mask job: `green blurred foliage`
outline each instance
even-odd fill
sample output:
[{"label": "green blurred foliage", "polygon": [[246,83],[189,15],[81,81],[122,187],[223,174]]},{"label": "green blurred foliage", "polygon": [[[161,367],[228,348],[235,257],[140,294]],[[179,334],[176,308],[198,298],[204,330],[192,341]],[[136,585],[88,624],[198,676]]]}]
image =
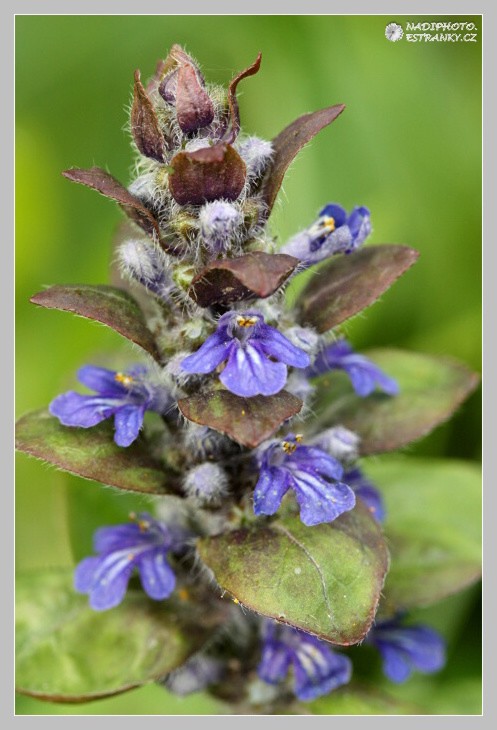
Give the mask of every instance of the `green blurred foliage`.
[{"label": "green blurred foliage", "polygon": [[[102,363],[115,351],[124,361],[133,355],[115,334],[66,314],[39,310],[28,303],[29,296],[50,283],[107,282],[112,238],[121,213],[110,202],[61,178],[60,171],[71,166],[101,165],[125,183],[131,180],[132,158],[126,129],[133,70],[138,67],[146,78],[174,41],[182,44],[198,58],[209,81],[225,83],[263,51],[260,75],[242,82],[240,100],[243,127],[249,132],[269,139],[300,114],[343,101],[347,111],[303,152],[288,174],[271,226],[281,241],[311,222],[319,208],[328,201],[371,207],[374,227],[372,242],[401,242],[421,250],[419,263],[370,310],[346,325],[345,331],[357,347],[390,345],[458,357],[477,370],[480,364],[481,238],[481,43],[388,43],[383,28],[393,18],[382,16],[38,16],[16,17],[17,413],[41,407],[62,390],[74,384],[74,371],[84,362]],[[67,525],[67,489],[78,489],[77,481],[21,456],[18,465],[16,541],[19,568],[69,564],[73,561]],[[199,714],[223,711],[209,698],[172,699],[158,687],[147,687],[124,696],[80,707],[58,707],[21,697],[18,714]],[[408,450],[412,454],[478,459],[480,446],[480,395],[476,392],[451,421]],[[450,665],[451,678],[470,688],[453,699],[443,694],[432,712],[475,712],[475,677],[479,670],[479,605],[473,597],[460,615],[467,618],[451,638],[454,646],[464,647],[464,660]],[[481,16],[463,18],[476,23],[481,39]],[[444,623],[444,607],[431,609]]]}]

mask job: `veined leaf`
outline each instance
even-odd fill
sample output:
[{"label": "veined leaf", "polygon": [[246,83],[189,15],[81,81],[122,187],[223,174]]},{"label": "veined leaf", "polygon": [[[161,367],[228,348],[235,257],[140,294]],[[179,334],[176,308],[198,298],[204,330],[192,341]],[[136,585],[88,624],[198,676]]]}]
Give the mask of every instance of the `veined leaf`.
[{"label": "veined leaf", "polygon": [[356,432],[361,438],[361,453],[365,455],[395,450],[420,438],[448,419],[477,385],[479,377],[457,361],[430,355],[391,349],[378,349],[364,353],[387,374],[397,380],[400,388],[400,394],[393,397],[377,392],[365,398],[361,398],[355,394],[347,377],[342,372],[331,372],[315,380],[319,387],[317,403],[331,402],[318,417],[316,426],[319,430],[339,423]]},{"label": "veined leaf", "polygon": [[169,602],[153,602],[141,591],[130,591],[121,605],[109,611],[97,612],[89,608],[87,596],[78,594],[73,588],[71,568],[23,573],[18,577],[16,592],[16,683],[18,691],[42,699],[58,702],[83,702],[121,693],[160,678],[182,663],[203,641],[192,627],[185,631]]},{"label": "veined leaf", "polygon": [[265,525],[260,524],[202,540],[198,543],[198,552],[203,562],[211,569],[218,584],[244,606],[259,613],[304,630],[336,644],[348,645],[358,642],[365,636],[373,621],[388,566],[388,552],[378,524],[363,505],[358,503],[352,511],[343,514],[333,522],[311,527],[304,526],[296,515],[288,515]]},{"label": "veined leaf", "polygon": [[385,584],[383,610],[393,611],[431,604],[462,589],[477,580],[481,574],[481,473],[476,465],[460,461],[419,459],[406,457],[387,457],[377,461],[368,461],[365,471],[381,492],[385,500],[387,517],[384,528],[392,559],[391,568]]},{"label": "veined leaf", "polygon": [[72,312],[86,318],[100,322],[108,326],[149,353],[158,362],[162,362],[153,335],[147,326],[142,312],[136,300],[129,293],[115,287],[104,285],[66,285],[51,287],[36,294],[30,299],[31,302],[45,308]]},{"label": "veined leaf", "polygon": [[122,448],[116,445],[113,439],[113,430],[110,423],[105,422],[89,429],[62,426],[57,419],[44,410],[26,414],[16,423],[16,446],[18,450],[45,461],[65,471],[121,489],[152,494],[166,494],[177,493],[179,489],[175,476],[167,472],[164,467],[150,456],[145,440],[141,438],[127,448]]}]

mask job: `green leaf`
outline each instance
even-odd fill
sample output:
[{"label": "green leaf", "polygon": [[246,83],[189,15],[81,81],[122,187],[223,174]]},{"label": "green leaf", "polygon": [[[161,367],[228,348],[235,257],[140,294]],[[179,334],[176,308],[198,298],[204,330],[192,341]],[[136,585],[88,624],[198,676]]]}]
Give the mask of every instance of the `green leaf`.
[{"label": "green leaf", "polygon": [[314,701],[305,707],[314,715],[399,715],[422,714],[423,710],[412,703],[405,701],[371,687],[356,685],[351,685],[339,689],[326,696]]},{"label": "green leaf", "polygon": [[346,645],[358,642],[364,637],[373,621],[388,565],[388,552],[379,526],[362,504],[358,504],[353,510],[342,515],[333,522],[311,527],[304,526],[296,515],[288,515],[275,522],[241,529],[225,534],[200,540],[198,547],[200,557],[212,571],[221,588],[232,594],[237,601],[252,610],[317,635],[321,638],[339,644]]},{"label": "green leaf", "polygon": [[103,612],[97,612],[88,607],[88,597],[75,593],[71,568],[23,573],[18,577],[16,593],[16,683],[18,691],[38,698],[60,702],[81,702],[121,693],[160,678],[184,662],[200,643],[199,634],[190,628],[187,632],[183,629],[168,602],[152,602],[141,591],[129,591],[125,600],[119,607]]},{"label": "green leaf", "polygon": [[378,462],[368,461],[365,471],[384,496],[387,514],[384,528],[391,555],[391,568],[385,584],[383,610],[387,612],[431,604],[462,589],[477,580],[481,573],[481,472],[474,464],[459,461],[428,460],[404,457],[387,457]]},{"label": "green leaf", "polygon": [[368,246],[350,255],[343,255],[333,259],[324,266],[318,269],[300,295],[297,304],[300,305],[302,323],[313,326],[320,334],[327,331],[371,305],[384,292],[408,269],[415,263],[419,255],[417,251],[407,246],[385,244],[378,246]]},{"label": "green leaf", "polygon": [[108,326],[149,353],[157,362],[161,362],[160,354],[151,331],[147,327],[143,314],[136,300],[128,293],[115,287],[104,285],[66,285],[48,288],[31,297],[30,301],[42,307],[72,312],[86,318],[100,322]]},{"label": "green leaf", "polygon": [[176,477],[150,456],[145,439],[141,437],[129,447],[123,448],[116,445],[113,439],[113,430],[109,421],[88,429],[62,426],[57,419],[44,410],[26,414],[16,423],[16,449],[45,461],[65,471],[121,489],[152,494],[168,494],[180,492]]},{"label": "green leaf", "polygon": [[319,389],[317,402],[321,403],[327,399],[330,404],[318,417],[317,426],[319,430],[332,425],[341,424],[354,431],[361,437],[361,453],[366,455],[394,450],[420,438],[448,419],[477,385],[479,380],[478,376],[459,363],[449,359],[423,354],[391,349],[378,349],[364,353],[387,374],[395,378],[400,386],[399,396],[392,397],[377,392],[366,398],[360,398],[354,392],[348,378],[342,372],[331,372],[317,379]]},{"label": "green leaf", "polygon": [[270,397],[258,396],[248,398],[243,398],[224,390],[217,390],[197,394],[178,400],[178,406],[183,415],[189,420],[199,424],[205,425],[226,435],[238,443],[249,448],[254,448],[274,434],[277,429],[287,420],[299,413],[303,403],[300,399],[284,390]]}]

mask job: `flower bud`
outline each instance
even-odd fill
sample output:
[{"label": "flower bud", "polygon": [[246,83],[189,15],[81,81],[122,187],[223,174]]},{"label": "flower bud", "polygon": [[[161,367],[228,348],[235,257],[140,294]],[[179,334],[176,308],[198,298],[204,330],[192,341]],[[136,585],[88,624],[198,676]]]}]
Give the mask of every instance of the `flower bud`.
[{"label": "flower bud", "polygon": [[312,440],[312,444],[322,449],[335,458],[344,463],[348,464],[357,460],[360,441],[359,435],[342,426],[337,426],[326,430],[321,433]]},{"label": "flower bud", "polygon": [[292,343],[303,350],[310,355],[314,355],[318,346],[319,338],[316,332],[312,328],[308,327],[294,326],[284,331],[285,334]]},{"label": "flower bud", "polygon": [[213,254],[218,254],[223,253],[229,249],[231,240],[236,233],[237,229],[243,224],[243,217],[238,208],[227,202],[221,200],[208,203],[202,207],[199,214],[200,232],[205,244]]},{"label": "flower bud", "polygon": [[163,252],[151,244],[140,240],[128,240],[120,246],[118,256],[122,271],[127,277],[136,281],[164,300],[168,300],[173,287],[173,283],[167,269],[167,260]]},{"label": "flower bud", "polygon": [[186,495],[203,505],[212,505],[219,504],[222,498],[227,494],[228,478],[225,471],[219,464],[208,462],[204,462],[190,470],[186,475],[183,485]]},{"label": "flower bud", "polygon": [[240,155],[246,164],[248,177],[252,179],[257,179],[262,175],[273,153],[271,142],[252,136],[237,142],[235,146]]},{"label": "flower bud", "polygon": [[202,426],[189,422],[188,427],[185,432],[184,439],[185,448],[189,456],[196,460],[204,460],[217,457],[233,449],[233,442],[223,435],[206,426]]}]

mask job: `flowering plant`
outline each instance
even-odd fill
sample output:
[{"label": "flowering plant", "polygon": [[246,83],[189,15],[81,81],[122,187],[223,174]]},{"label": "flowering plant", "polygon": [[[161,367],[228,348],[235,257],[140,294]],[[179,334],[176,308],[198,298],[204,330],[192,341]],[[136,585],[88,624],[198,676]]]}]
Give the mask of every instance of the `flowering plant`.
[{"label": "flowering plant", "polygon": [[[227,91],[206,82],[196,61],[176,44],[145,87],[136,71],[130,128],[137,154],[137,177],[127,188],[101,168],[67,170],[63,175],[116,201],[130,220],[120,235],[116,255],[122,279],[120,286],[54,285],[31,298],[40,307],[70,311],[109,326],[142,350],[141,361],[118,370],[85,364],[77,378],[92,394],[71,391],[55,396],[47,410],[23,415],[17,426],[17,448],[62,469],[114,488],[150,496],[150,512],[131,513],[129,524],[104,525],[94,534],[94,553],[78,563],[73,577],[63,569],[19,577],[18,690],[45,699],[71,703],[109,696],[156,680],[178,695],[206,689],[238,712],[300,712],[302,705],[330,693],[354,692],[352,660],[345,647],[362,643],[376,651],[391,682],[404,682],[413,671],[432,673],[445,663],[444,639],[430,627],[410,623],[407,611],[454,593],[479,578],[479,559],[464,543],[464,531],[457,518],[451,523],[451,502],[441,515],[431,484],[441,467],[392,462],[393,469],[372,481],[373,464],[362,468],[361,457],[400,449],[444,422],[478,383],[475,375],[451,360],[387,349],[359,355],[344,337],[340,326],[372,303],[417,260],[417,251],[402,245],[364,245],[371,230],[371,211],[360,205],[349,212],[334,202],[324,206],[313,223],[278,250],[267,223],[287,169],[301,148],[342,113],[342,104],[300,117],[270,142],[241,133],[237,95],[238,83],[260,71],[261,57],[231,80]],[[284,286],[306,269],[313,274],[291,308],[284,298]],[[474,481],[458,481],[459,511],[477,498]]]}]

